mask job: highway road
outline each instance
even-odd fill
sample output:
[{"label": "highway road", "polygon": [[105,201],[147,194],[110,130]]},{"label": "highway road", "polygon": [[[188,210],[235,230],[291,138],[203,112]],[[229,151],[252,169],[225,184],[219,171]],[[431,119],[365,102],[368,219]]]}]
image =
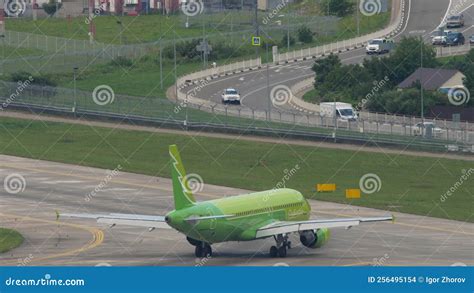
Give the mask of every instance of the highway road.
[{"label": "highway road", "polygon": [[[3,181],[14,174],[22,176],[24,180],[15,193],[7,192],[2,183],[0,190],[0,221],[2,226],[17,229],[25,238],[24,245],[0,256],[0,265],[17,266],[46,265],[73,266],[117,266],[121,265],[200,266],[228,265],[233,266],[269,266],[278,265],[301,266],[343,266],[356,265],[379,266],[425,266],[474,265],[474,257],[472,250],[474,243],[474,224],[399,213],[394,213],[397,219],[395,223],[371,223],[349,229],[332,229],[332,239],[321,249],[309,249],[302,246],[295,237],[287,258],[270,258],[267,253],[274,240],[270,239],[248,242],[215,244],[213,258],[195,259],[193,247],[185,240],[183,235],[173,230],[155,230],[150,232],[145,228],[118,226],[112,228],[98,225],[94,220],[80,219],[56,218],[56,212],[108,212],[163,215],[173,208],[170,179],[121,172],[115,173],[101,169],[0,155],[0,177]],[[363,216],[383,216],[389,212],[354,206],[315,201],[311,201],[313,218],[323,218]],[[203,191],[197,194],[198,201],[247,192],[242,190],[205,184]]]},{"label": "highway road", "polygon": [[[282,110],[282,106],[275,106],[269,102],[269,94],[272,87],[279,85],[285,85],[290,87],[298,82],[311,77],[315,75],[310,68],[314,61],[310,60],[301,62],[279,65],[270,65],[268,69],[264,66],[262,69],[233,75],[212,80],[199,90],[196,95],[199,98],[210,100],[219,104],[221,94],[223,89],[230,87],[236,88],[240,91],[242,98],[242,106],[258,110],[266,111],[270,108],[274,109]],[[425,40],[430,43],[430,35],[441,24],[443,20],[453,10],[457,12],[463,11],[466,21],[466,26],[459,31],[463,31],[467,38],[474,32],[473,27],[474,6],[469,1],[461,0],[448,1],[446,0],[412,0],[407,2],[409,8],[407,10],[408,15],[402,31],[395,39],[396,40],[405,35],[418,35],[423,34]],[[346,64],[361,62],[365,58],[374,58],[366,56],[364,47],[363,48],[339,54],[341,59]],[[188,86],[182,90],[187,91],[192,90],[195,86]],[[284,106],[283,110],[291,110]],[[231,106],[236,108],[240,106]]]}]

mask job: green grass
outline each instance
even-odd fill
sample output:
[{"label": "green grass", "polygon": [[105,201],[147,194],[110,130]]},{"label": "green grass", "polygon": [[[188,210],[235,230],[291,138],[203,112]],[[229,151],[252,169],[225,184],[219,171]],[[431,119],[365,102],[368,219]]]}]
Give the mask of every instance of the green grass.
[{"label": "green grass", "polygon": [[5,60],[18,58],[32,56],[39,56],[43,54],[44,54],[44,52],[40,50],[29,48],[15,47],[4,45],[0,45],[0,60]]},{"label": "green grass", "polygon": [[[254,29],[254,11],[231,11],[224,13],[200,14],[194,17],[187,18],[183,15],[164,16],[159,14],[134,17],[102,16],[94,18],[96,29],[96,40],[101,43],[116,44],[131,44],[155,42],[161,38],[165,40],[199,38],[205,33],[209,39],[240,42],[244,34],[249,41]],[[274,15],[270,12],[259,11],[259,24],[265,31],[265,35],[269,35],[275,40],[280,41],[286,31],[287,18],[277,16],[290,13],[290,30],[296,38],[296,32],[301,25],[305,25],[311,28],[317,35],[313,43],[295,47],[296,50],[302,47],[312,46],[356,36],[357,34],[355,13],[342,18],[323,18],[317,5],[309,1],[285,7],[278,15]],[[48,18],[35,21],[25,18],[12,19],[6,22],[7,30],[33,33],[70,39],[89,40],[89,27],[83,16],[69,19],[59,18]],[[360,30],[361,34],[380,29],[387,24],[390,18],[390,13],[388,12],[368,17],[361,14],[360,21]],[[189,28],[184,27],[187,20],[189,24]],[[122,22],[124,29],[117,23]],[[277,25],[277,21],[281,21],[281,25]]]},{"label": "green grass", "polygon": [[[5,118],[0,118],[0,127],[3,133],[0,143],[0,153],[11,155],[113,169],[119,164],[127,171],[157,176],[169,177],[169,161],[167,148],[169,144],[178,144],[182,152],[182,157],[189,173],[199,173],[207,183],[256,190],[270,189],[282,181],[286,172],[299,165],[299,170],[287,182],[286,187],[298,189],[308,198],[338,202],[423,215],[473,222],[472,207],[474,190],[473,177],[463,184],[444,203],[439,198],[460,179],[463,170],[472,166],[467,161],[384,154],[279,144],[262,143],[234,140],[121,130],[46,122],[47,123]],[[377,174],[381,179],[382,184],[380,192],[369,195],[363,195],[361,199],[349,201],[344,198],[345,188],[358,188],[360,178],[367,173]],[[314,190],[315,183],[336,183],[339,189],[334,193],[317,194]]]},{"label": "green grass", "polygon": [[0,253],[3,253],[13,249],[21,245],[24,239],[22,235],[18,232],[14,230],[4,228],[0,228]]},{"label": "green grass", "polygon": [[314,88],[310,90],[303,95],[302,99],[305,101],[313,103],[317,103],[316,99],[317,95],[317,91]]}]

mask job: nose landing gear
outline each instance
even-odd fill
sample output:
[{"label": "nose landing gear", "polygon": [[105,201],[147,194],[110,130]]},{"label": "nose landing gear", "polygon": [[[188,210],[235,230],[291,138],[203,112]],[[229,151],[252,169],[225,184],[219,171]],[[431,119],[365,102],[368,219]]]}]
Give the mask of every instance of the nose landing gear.
[{"label": "nose landing gear", "polygon": [[212,250],[211,246],[207,243],[203,242],[199,242],[201,243],[195,247],[195,256],[200,258],[207,257],[211,257],[212,255]]}]

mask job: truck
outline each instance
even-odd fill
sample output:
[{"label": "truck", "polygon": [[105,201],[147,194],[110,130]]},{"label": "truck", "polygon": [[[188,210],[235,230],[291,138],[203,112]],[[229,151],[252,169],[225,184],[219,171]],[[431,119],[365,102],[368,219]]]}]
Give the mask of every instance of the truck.
[{"label": "truck", "polygon": [[369,54],[381,54],[388,53],[393,49],[394,45],[394,44],[393,40],[390,40],[383,38],[379,39],[373,39],[369,41],[366,47],[366,53]]},{"label": "truck", "polygon": [[333,118],[336,116],[337,120],[348,121],[356,121],[358,117],[357,113],[356,113],[351,104],[347,103],[339,102],[325,102],[320,104],[320,112],[321,116]]}]

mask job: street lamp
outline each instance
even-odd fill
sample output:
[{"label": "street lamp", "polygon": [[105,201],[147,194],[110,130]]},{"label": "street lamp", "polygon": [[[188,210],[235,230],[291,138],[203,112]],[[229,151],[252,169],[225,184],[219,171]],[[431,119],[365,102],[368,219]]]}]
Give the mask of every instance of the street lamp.
[{"label": "street lamp", "polygon": [[120,42],[123,46],[123,25],[122,20],[117,20],[116,22],[119,26],[119,34],[120,38]]},{"label": "street lamp", "polygon": [[[288,14],[286,18],[287,18],[287,38],[286,36],[287,42],[286,42],[287,44],[287,51],[291,50],[290,49],[290,25],[289,27],[290,23],[290,15],[288,11]],[[281,14],[281,15],[277,16],[281,18],[285,17],[285,14]]]},{"label": "street lamp", "polygon": [[[4,34],[0,34],[0,38],[2,47],[2,66],[0,66],[2,68],[2,72],[0,72],[0,75],[3,75],[3,66],[4,68],[3,64],[5,60],[5,36]],[[0,12],[3,13],[3,11]]]},{"label": "street lamp", "polygon": [[419,37],[420,45],[420,90],[421,108],[421,112],[422,132],[423,137],[424,135],[424,91],[423,84],[424,80],[423,75],[423,68],[424,46],[423,35],[425,34],[426,30],[416,30],[414,31],[410,31],[409,34],[416,35],[420,36]]},{"label": "street lamp", "polygon": [[77,103],[76,88],[76,79],[77,75],[78,67],[74,67],[73,70],[73,84],[74,92],[73,96],[74,100],[73,105],[73,111],[75,114],[76,110]]}]

